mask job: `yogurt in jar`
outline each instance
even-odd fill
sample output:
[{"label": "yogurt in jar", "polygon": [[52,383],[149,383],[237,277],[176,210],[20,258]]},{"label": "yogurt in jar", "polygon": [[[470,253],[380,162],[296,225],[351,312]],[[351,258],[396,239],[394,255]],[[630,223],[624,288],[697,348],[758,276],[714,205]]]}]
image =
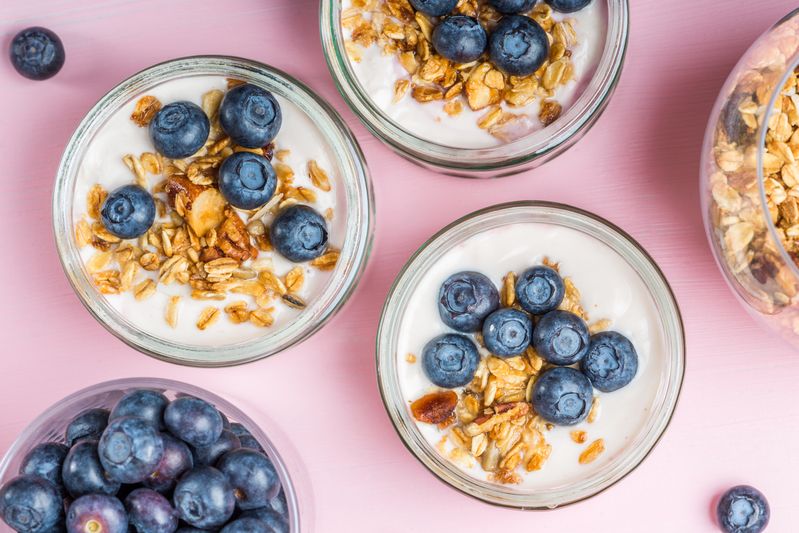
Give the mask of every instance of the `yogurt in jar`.
[{"label": "yogurt in jar", "polygon": [[[511,271],[519,273],[548,259],[559,264],[560,275],[571,280],[580,293],[580,302],[589,316],[589,324],[605,318],[611,322],[607,329],[618,331],[630,339],[638,352],[639,366],[636,377],[624,388],[608,394],[595,390],[594,395],[599,401],[596,419],[591,423],[585,421],[575,426],[554,426],[543,434],[552,452],[540,470],[526,472],[523,465],[518,468],[520,490],[542,490],[562,488],[590,477],[619,458],[645,428],[656,403],[663,370],[669,359],[656,305],[647,286],[632,267],[616,252],[600,241],[576,229],[536,222],[521,222],[485,230],[453,246],[425,273],[409,298],[406,312],[401,319],[398,333],[396,361],[400,389],[407,405],[425,395],[438,390],[424,374],[420,356],[426,343],[440,334],[451,332],[440,319],[437,303],[440,286],[450,275],[463,271],[475,271],[485,274],[501,289],[504,275]],[[470,475],[478,480],[497,481],[492,474],[485,471],[474,457],[452,456],[455,445],[447,436],[451,429],[416,421],[417,428],[428,443]],[[580,464],[579,457],[596,439],[603,439],[605,449],[590,463]],[[587,434],[585,442],[578,444],[572,438],[572,431],[583,431]],[[489,354],[480,347],[482,358]]]},{"label": "yogurt in jar", "polygon": [[[249,322],[235,323],[226,317],[224,308],[233,302],[249,301],[249,309],[255,308],[249,295],[228,292],[222,300],[201,300],[192,297],[192,287],[178,283],[164,284],[158,283],[154,294],[141,301],[135,299],[133,291],[100,295],[128,322],[143,333],[186,345],[221,346],[247,341],[273,333],[289,324],[302,311],[283,304],[279,297],[272,303],[274,323],[268,329]],[[140,127],[130,119],[139,97],[153,95],[163,104],[178,101],[189,101],[200,105],[203,95],[212,90],[227,91],[226,77],[206,75],[186,77],[169,81],[149,89],[117,110],[100,129],[88,146],[79,166],[74,193],[73,218],[76,224],[80,221],[96,222],[87,217],[89,192],[96,183],[109,192],[134,182],[134,175],[122,159],[127,153],[136,156],[146,152],[155,152],[146,127]],[[309,204],[320,213],[327,214],[329,247],[340,250],[343,244],[346,214],[338,212],[346,207],[346,199],[333,152],[316,125],[298,106],[277,94],[273,94],[280,105],[283,116],[282,126],[274,142],[280,160],[274,158],[273,165],[285,165],[293,170],[293,186],[312,190],[316,199]],[[324,289],[332,273],[306,264],[295,264],[273,251],[260,251],[257,259],[247,261],[241,266],[266,265],[280,278],[299,265],[305,281],[295,294],[310,305]],[[328,193],[314,186],[307,170],[310,161],[314,161],[327,173],[332,187]],[[202,311],[210,306],[218,307],[220,315],[212,325],[201,331],[196,325]],[[180,296],[177,324],[173,328],[164,317],[172,296]],[[150,279],[157,282],[159,272],[139,268],[134,284]],[[98,252],[91,245],[80,248],[81,257],[87,265]],[[147,175],[150,190],[165,178],[161,175]],[[238,211],[245,225],[252,213]],[[103,268],[114,269],[121,267],[113,260]],[[168,215],[156,218],[156,224],[170,220]],[[166,202],[166,194],[155,193],[155,198]],[[267,215],[264,221],[267,225],[271,217]]]},{"label": "yogurt in jar", "polygon": [[[489,112],[490,106],[473,111],[463,98],[461,112],[454,114],[447,111],[448,100],[438,100],[421,103],[413,98],[410,90],[400,99],[394,87],[397,80],[408,80],[414,85],[414,79],[395,54],[386,52],[384,44],[380,41],[365,47],[352,43],[353,31],[351,25],[343,24],[344,37],[347,42],[351,67],[362,89],[380,111],[406,131],[424,140],[455,148],[476,149],[494,147],[543,129],[545,125],[538,119],[543,99],[556,101],[562,108],[561,115],[577,101],[593,77],[603,53],[607,34],[608,8],[606,0],[595,0],[578,12],[566,14],[553,11],[551,17],[556,22],[568,21],[574,29],[576,43],[568,47],[572,69],[571,78],[565,85],[556,86],[548,97],[539,91],[539,97],[521,107],[500,103],[503,111],[525,117],[519,124],[494,134],[477,123]],[[362,11],[357,7],[364,2],[356,0],[342,0],[342,17],[358,13],[366,20],[373,20],[386,0],[367,1],[367,7],[374,5],[372,11]]]}]

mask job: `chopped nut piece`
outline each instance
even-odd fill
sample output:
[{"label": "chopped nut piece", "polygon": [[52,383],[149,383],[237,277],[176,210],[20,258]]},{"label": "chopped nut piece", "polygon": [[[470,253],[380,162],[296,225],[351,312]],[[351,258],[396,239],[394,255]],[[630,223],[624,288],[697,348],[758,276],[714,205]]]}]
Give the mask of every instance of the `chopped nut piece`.
[{"label": "chopped nut piece", "polygon": [[432,424],[439,424],[444,422],[450,418],[453,414],[458,398],[457,394],[452,391],[443,391],[429,394],[418,399],[411,404],[411,411],[415,419],[421,422]]},{"label": "chopped nut piece", "polygon": [[572,441],[578,444],[582,444],[586,442],[587,438],[587,432],[580,430],[574,430],[569,433]]},{"label": "chopped nut piece", "polygon": [[148,126],[152,119],[161,108],[161,102],[155,97],[147,95],[140,98],[136,104],[133,112],[130,119],[140,127]]}]

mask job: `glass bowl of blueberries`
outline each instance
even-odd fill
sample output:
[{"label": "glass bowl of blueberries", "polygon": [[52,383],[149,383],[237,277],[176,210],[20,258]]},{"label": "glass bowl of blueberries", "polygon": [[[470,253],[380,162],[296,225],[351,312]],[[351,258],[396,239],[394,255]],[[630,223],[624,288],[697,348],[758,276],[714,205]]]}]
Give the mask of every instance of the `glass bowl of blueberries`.
[{"label": "glass bowl of blueberries", "polygon": [[243,363],[277,353],[312,335],[341,309],[358,284],[371,250],[374,208],[370,177],[359,145],[342,119],[328,104],[299,81],[262,63],[230,57],[205,56],[173,60],[148,68],[121,83],[100,100],[79,125],[65,151],[57,175],[53,201],[53,221],[59,257],[70,282],[85,307],[109,331],[138,350],[167,361],[186,365],[219,366]]},{"label": "glass bowl of blueberries", "polygon": [[614,485],[642,463],[666,431],[677,403],[684,375],[685,345],[681,316],[669,284],[650,256],[623,230],[588,212],[568,206],[544,202],[517,202],[489,207],[461,218],[435,234],[411,257],[394,282],[382,312],[376,347],[378,381],[384,405],[398,434],[412,455],[437,477],[462,493],[492,504],[523,509],[552,509],[589,498]]},{"label": "glass bowl of blueberries", "polygon": [[300,507],[292,480],[272,441],[249,417],[227,401],[203,389],[175,381],[152,378],[132,378],[101,383],[79,391],[55,404],[27,427],[0,462],[0,517],[6,526],[21,533],[45,533],[61,531],[124,533],[131,531],[204,531],[284,533],[300,531]]},{"label": "glass bowl of blueberries", "polygon": [[560,154],[577,142],[598,119],[611,97],[621,73],[628,41],[629,7],[627,0],[326,0],[321,3],[321,34],[328,66],[344,99],[372,133],[402,156],[422,166],[453,175],[469,177],[493,177],[514,174],[542,164]]}]

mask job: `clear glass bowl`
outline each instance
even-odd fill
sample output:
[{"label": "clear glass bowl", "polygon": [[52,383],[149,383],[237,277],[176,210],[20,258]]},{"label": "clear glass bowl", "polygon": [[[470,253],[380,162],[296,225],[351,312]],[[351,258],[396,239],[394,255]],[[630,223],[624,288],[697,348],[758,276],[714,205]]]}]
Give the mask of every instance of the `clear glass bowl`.
[{"label": "clear glass bowl", "polygon": [[[376,350],[378,381],[383,401],[395,429],[410,452],[438,478],[463,493],[489,503],[521,509],[552,509],[589,498],[615,484],[639,465],[655,446],[670,422],[682,385],[685,361],[685,341],[680,312],[669,285],[654,261],[632,238],[617,227],[593,214],[565,205],[542,202],[517,202],[490,207],[465,216],[444,228],[427,241],[408,261],[394,282],[383,309],[378,333]],[[398,365],[407,365],[404,352],[399,354],[400,333],[404,315],[409,309],[409,303],[426,273],[446,254],[482,232],[518,223],[540,223],[575,230],[615,252],[638,276],[646,288],[657,322],[650,328],[659,331],[658,339],[647,339],[662,355],[651,359],[653,382],[657,384],[641,426],[634,431],[619,452],[576,482],[558,482],[545,489],[495,483],[472,476],[445,457],[428,441],[411,415],[408,403],[416,398],[404,398]]]},{"label": "clear glass bowl", "polygon": [[462,177],[495,177],[511,175],[539,166],[564,152],[579,140],[597,120],[607,105],[620,77],[627,47],[629,26],[629,0],[606,0],[608,8],[608,25],[605,46],[594,76],[579,98],[562,116],[549,126],[515,141],[495,147],[475,149],[451,147],[418,137],[405,129],[376,105],[360,84],[346,52],[341,23],[342,0],[322,0],[320,7],[321,34],[324,51],[330,71],[344,99],[369,130],[398,154],[426,168]]},{"label": "clear glass bowl", "polygon": [[290,532],[300,532],[305,518],[309,513],[299,501],[297,490],[284,461],[272,441],[254,421],[230,402],[206,390],[181,382],[157,378],[129,378],[100,383],[76,392],[53,405],[27,426],[7,451],[0,462],[0,486],[17,476],[22,460],[31,449],[42,442],[65,442],[65,433],[68,423],[81,411],[91,408],[112,408],[126,392],[140,388],[159,390],[171,399],[181,395],[189,395],[205,400],[214,405],[233,422],[238,422],[247,428],[261,445],[277,470],[287,502]]},{"label": "clear glass bowl", "polygon": [[727,80],[714,106],[705,136],[700,174],[700,191],[705,228],[716,260],[729,285],[747,310],[794,345],[799,347],[799,270],[781,243],[770,211],[779,211],[780,207],[767,202],[763,168],[767,130],[775,102],[790,73],[799,65],[799,9],[785,17],[763,34],[744,55]]},{"label": "clear glass bowl", "polygon": [[[345,303],[355,288],[365,268],[371,248],[375,215],[373,194],[368,169],[358,143],[345,123],[332,107],[299,81],[280,71],[260,63],[238,58],[218,56],[198,56],[169,61],[149,68],[122,82],[101,99],[81,122],[67,146],[57,173],[53,199],[53,221],[57,247],[61,262],[69,281],[85,307],[108,330],[123,341],[146,354],[174,363],[199,366],[223,366],[248,362],[279,352],[308,337],[324,325]],[[111,116],[123,106],[154,87],[170,80],[207,75],[235,78],[261,86],[285,98],[311,117],[330,148],[344,192],[338,194],[346,203],[337,211],[346,215],[344,242],[339,261],[324,289],[292,322],[274,331],[266,330],[264,335],[251,340],[225,345],[188,345],[144,332],[114,308],[92,283],[75,242],[74,192],[82,159],[93,138]]]}]

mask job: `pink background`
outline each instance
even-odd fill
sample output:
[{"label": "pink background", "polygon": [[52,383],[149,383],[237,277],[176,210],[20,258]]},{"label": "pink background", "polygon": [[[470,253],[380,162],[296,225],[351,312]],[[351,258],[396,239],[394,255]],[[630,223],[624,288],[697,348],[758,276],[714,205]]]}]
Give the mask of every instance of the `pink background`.
[{"label": "pink background", "polygon": [[[26,25],[46,25],[60,34],[67,47],[67,66],[54,80],[35,84],[16,75],[5,58],[0,61],[0,196],[2,305],[0,309],[0,451],[4,451],[31,419],[63,396],[98,381],[131,376],[159,376],[188,381],[231,398],[270,430],[272,420],[288,443],[315,532],[352,532],[507,531],[712,532],[711,500],[723,487],[742,482],[754,484],[768,494],[774,514],[770,532],[796,531],[799,520],[799,453],[799,402],[795,401],[799,357],[770,333],[760,328],[735,301],[713,262],[701,224],[697,190],[698,156],[710,107],[733,64],[759,34],[796,5],[787,0],[632,1],[632,30],[627,62],[618,91],[600,122],[574,149],[542,169],[498,181],[466,181],[425,172],[399,158],[368,134],[338,96],[323,60],[318,33],[318,2],[311,0],[5,0],[0,3],[0,37],[4,56],[11,36]],[[58,265],[51,229],[50,198],[56,166],[69,136],[87,109],[111,87],[134,72],[161,60],[201,53],[233,54],[260,60],[290,71],[331,101],[353,128],[370,162],[377,199],[377,229],[373,259],[348,307],[313,339],[278,356],[243,367],[213,370],[182,368],[141,356],[112,337],[83,310]],[[441,226],[479,207],[517,199],[557,200],[591,210],[622,226],[644,245],[664,270],[682,307],[687,331],[688,371],[676,417],[660,445],[640,468],[606,493],[573,507],[546,513],[526,513],[489,507],[457,493],[433,478],[403,447],[389,423],[376,388],[373,346],[380,308],[391,281],[412,251]]]}]

